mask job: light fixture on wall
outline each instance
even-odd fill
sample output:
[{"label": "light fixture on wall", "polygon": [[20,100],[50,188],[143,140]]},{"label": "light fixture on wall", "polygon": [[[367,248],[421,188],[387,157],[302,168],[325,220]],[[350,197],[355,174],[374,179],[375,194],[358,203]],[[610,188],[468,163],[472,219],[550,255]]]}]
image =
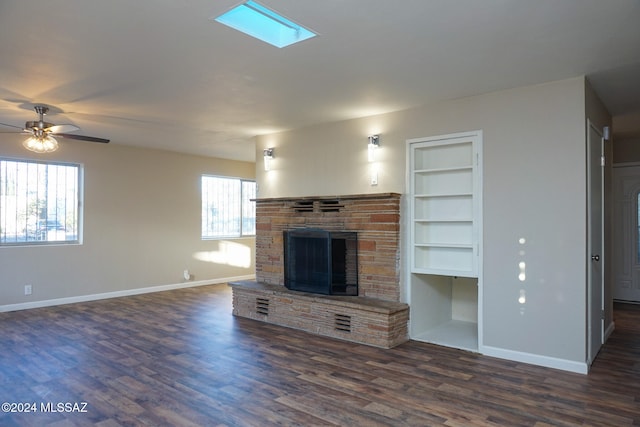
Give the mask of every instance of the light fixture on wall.
[{"label": "light fixture on wall", "polygon": [[271,170],[271,162],[274,157],[274,148],[267,148],[263,150],[264,164],[264,170],[267,171]]},{"label": "light fixture on wall", "polygon": [[379,136],[380,135],[370,135],[368,138],[368,161],[370,162],[374,162],[375,160],[375,153],[378,148],[380,143]]},{"label": "light fixture on wall", "polygon": [[39,153],[47,153],[55,151],[58,149],[58,143],[54,137],[43,132],[40,134],[35,134],[31,136],[23,142],[23,146],[27,149],[34,152]]}]

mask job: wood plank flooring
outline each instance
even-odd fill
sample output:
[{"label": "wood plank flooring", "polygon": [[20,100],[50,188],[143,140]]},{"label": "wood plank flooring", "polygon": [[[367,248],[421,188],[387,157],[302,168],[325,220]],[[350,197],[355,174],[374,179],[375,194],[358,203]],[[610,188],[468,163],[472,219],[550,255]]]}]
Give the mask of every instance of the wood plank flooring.
[{"label": "wood plank flooring", "polygon": [[16,403],[12,409],[25,409],[24,403],[35,404],[35,412],[24,413],[0,412],[0,426],[286,426],[573,426],[579,425],[602,426],[640,425],[640,306],[615,305],[616,330],[602,350],[588,376],[480,356],[472,353],[411,341],[389,351],[335,340],[232,316],[230,289],[222,284],[114,299],[0,314],[0,402]]}]

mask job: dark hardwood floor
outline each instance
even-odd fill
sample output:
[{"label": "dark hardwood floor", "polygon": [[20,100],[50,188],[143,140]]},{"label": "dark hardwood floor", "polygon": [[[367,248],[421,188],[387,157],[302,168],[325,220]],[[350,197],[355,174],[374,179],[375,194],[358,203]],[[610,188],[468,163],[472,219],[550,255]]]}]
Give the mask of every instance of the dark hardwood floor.
[{"label": "dark hardwood floor", "polygon": [[8,409],[36,411],[27,413],[0,412],[0,426],[187,426],[253,426],[290,425],[399,426],[405,425],[490,426],[563,426],[576,425],[609,426],[640,425],[640,306],[615,305],[616,330],[599,355],[589,375],[580,375],[487,357],[412,341],[389,351],[335,340],[231,316],[230,291],[226,285],[213,285],[130,297],[0,314],[0,402],[14,403]]}]

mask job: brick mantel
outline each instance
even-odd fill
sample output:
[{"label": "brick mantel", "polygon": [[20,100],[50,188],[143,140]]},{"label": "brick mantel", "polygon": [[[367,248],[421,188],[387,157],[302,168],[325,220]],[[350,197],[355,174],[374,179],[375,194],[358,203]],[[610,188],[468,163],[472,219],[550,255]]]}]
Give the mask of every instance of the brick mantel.
[{"label": "brick mantel", "polygon": [[400,302],[400,271],[399,267],[400,247],[400,194],[394,193],[286,198],[268,198],[256,200],[256,281],[263,283],[284,286],[283,233],[284,229],[301,228],[318,228],[330,231],[353,231],[358,233],[359,291],[359,295],[388,301]]}]

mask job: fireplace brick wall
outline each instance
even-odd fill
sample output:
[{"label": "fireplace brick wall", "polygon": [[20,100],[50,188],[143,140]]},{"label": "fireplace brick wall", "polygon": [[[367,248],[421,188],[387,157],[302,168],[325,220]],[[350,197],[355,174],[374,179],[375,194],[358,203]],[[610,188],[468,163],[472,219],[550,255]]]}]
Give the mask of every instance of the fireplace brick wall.
[{"label": "fireplace brick wall", "polygon": [[256,280],[262,283],[284,285],[283,230],[293,228],[319,228],[331,231],[353,231],[358,232],[359,295],[389,301],[400,301],[400,194],[394,193],[325,197],[317,197],[260,199],[256,200]]}]

